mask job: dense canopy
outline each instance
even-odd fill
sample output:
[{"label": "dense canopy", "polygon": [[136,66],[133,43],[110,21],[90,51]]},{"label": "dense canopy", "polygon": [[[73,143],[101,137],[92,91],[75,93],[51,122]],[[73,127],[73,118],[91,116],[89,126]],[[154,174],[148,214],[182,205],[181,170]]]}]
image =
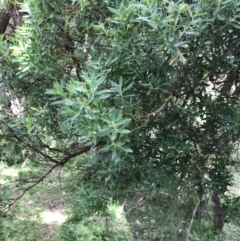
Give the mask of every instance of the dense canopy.
[{"label": "dense canopy", "polygon": [[[231,168],[236,168],[239,162],[230,155],[237,149],[240,132],[240,109],[239,105],[240,83],[239,75],[240,13],[240,2],[236,0],[167,1],[135,0],[122,1],[96,0],[54,0],[29,0],[22,3],[10,3],[4,5],[0,13],[1,29],[0,46],[1,106],[0,124],[1,134],[0,144],[1,160],[9,165],[41,167],[41,171],[24,171],[12,182],[3,186],[2,211],[6,212],[15,202],[34,186],[40,183],[55,168],[69,164],[74,160],[78,160],[77,168],[81,170],[82,175],[79,181],[83,195],[87,193],[83,209],[79,208],[83,213],[102,210],[107,207],[108,201],[126,196],[125,190],[130,186],[134,187],[135,192],[146,189],[149,193],[174,187],[178,196],[186,192],[196,192],[201,203],[203,216],[205,195],[211,192],[212,197],[215,227],[221,230],[223,226],[220,200],[231,183]],[[87,153],[89,158],[80,157]],[[10,184],[11,192],[7,192]]]}]

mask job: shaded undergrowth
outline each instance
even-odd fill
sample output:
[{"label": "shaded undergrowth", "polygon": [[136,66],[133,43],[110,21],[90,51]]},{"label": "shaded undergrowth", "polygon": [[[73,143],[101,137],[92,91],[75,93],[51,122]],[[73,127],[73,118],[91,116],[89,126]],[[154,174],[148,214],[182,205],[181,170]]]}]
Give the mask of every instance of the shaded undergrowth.
[{"label": "shaded undergrowth", "polygon": [[[225,225],[222,233],[216,233],[213,227],[211,205],[210,201],[207,202],[206,209],[206,214],[204,220],[199,219],[199,210],[193,217],[193,212],[196,207],[198,200],[196,194],[187,192],[187,189],[179,192],[175,189],[164,189],[152,191],[151,193],[141,190],[137,190],[132,187],[128,187],[118,201],[111,201],[106,212],[100,213],[93,212],[89,215],[84,217],[80,215],[81,209],[76,207],[83,201],[79,192],[80,182],[80,172],[72,164],[72,168],[67,167],[62,170],[55,170],[40,184],[25,194],[26,195],[14,205],[9,212],[0,218],[0,240],[5,241],[10,241],[14,240],[23,241],[27,240],[42,241],[48,240],[57,241],[63,241],[67,240],[76,241],[94,240],[99,241],[131,241],[135,240],[150,241],[178,241],[220,240],[224,241],[228,240],[235,241],[239,240],[240,234],[239,221],[240,223],[240,206],[238,194],[239,188],[239,175],[235,176],[236,183],[234,187],[228,192],[224,201],[223,207],[225,219]],[[17,175],[18,170],[12,167],[7,171],[7,166],[1,165],[0,169],[1,173],[1,183],[5,180]]]}]

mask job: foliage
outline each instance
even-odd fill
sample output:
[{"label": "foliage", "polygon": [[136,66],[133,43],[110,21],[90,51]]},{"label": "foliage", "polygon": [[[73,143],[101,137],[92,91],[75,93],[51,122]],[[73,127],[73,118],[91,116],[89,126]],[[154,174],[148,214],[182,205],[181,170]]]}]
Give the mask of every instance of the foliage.
[{"label": "foliage", "polygon": [[89,153],[91,160],[78,163],[84,174],[79,181],[79,193],[86,198],[75,210],[82,210],[84,215],[97,211],[105,210],[109,201],[123,198],[129,186],[135,187],[135,193],[140,190],[156,192],[170,184],[180,197],[186,188],[191,193],[197,192],[198,199],[202,199],[211,190],[217,190],[220,196],[224,194],[232,179],[229,166],[235,167],[235,162],[231,157],[240,135],[239,82],[239,17],[240,3],[234,0],[192,1],[153,1],[149,0],[113,1],[84,0],[72,1],[39,1],[30,0],[18,4],[26,14],[22,25],[18,27],[13,36],[0,38],[1,104],[1,115],[0,119],[1,137],[0,147],[3,162],[21,167],[27,163],[37,171],[28,172],[15,179],[17,183],[13,202],[4,202],[2,210],[4,213],[29,190],[44,180],[55,168],[64,166],[84,153]]}]

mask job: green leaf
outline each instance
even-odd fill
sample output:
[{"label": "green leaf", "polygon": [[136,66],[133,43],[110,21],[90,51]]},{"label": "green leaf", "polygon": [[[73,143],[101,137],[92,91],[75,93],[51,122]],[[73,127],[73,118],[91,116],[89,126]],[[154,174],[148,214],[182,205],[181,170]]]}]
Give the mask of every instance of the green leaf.
[{"label": "green leaf", "polygon": [[141,20],[148,23],[152,28],[157,29],[157,26],[155,22],[146,17],[139,17],[135,19],[137,20]]},{"label": "green leaf", "polygon": [[125,22],[126,27],[129,23],[134,13],[135,12],[131,12],[127,18]]},{"label": "green leaf", "polygon": [[187,48],[188,46],[187,42],[188,43],[189,42],[183,41],[185,42],[180,42],[176,44],[174,44],[174,47],[180,47]]},{"label": "green leaf", "polygon": [[231,22],[231,25],[235,28],[240,29],[240,24]]},{"label": "green leaf", "polygon": [[96,88],[99,87],[105,80],[105,76],[101,76],[101,77],[93,81],[94,89],[98,89]]},{"label": "green leaf", "polygon": [[199,34],[199,32],[191,30],[187,30],[186,33],[186,34],[191,35],[198,36]]},{"label": "green leaf", "polygon": [[188,7],[188,12],[191,17],[193,17],[191,7]]},{"label": "green leaf", "polygon": [[109,124],[113,123],[112,122],[111,118],[110,120],[109,117],[103,116],[102,116],[100,119]]},{"label": "green leaf", "polygon": [[57,100],[59,101],[55,101],[50,104],[55,105],[63,104],[65,102],[62,100]]},{"label": "green leaf", "polygon": [[73,121],[80,116],[78,115],[81,115],[82,111],[78,111],[71,119],[71,121]]},{"label": "green leaf", "polygon": [[74,82],[70,82],[66,87],[67,90],[72,94],[77,94],[76,83]]},{"label": "green leaf", "polygon": [[131,82],[128,86],[124,88],[123,92],[128,90],[133,86],[134,82]]},{"label": "green leaf", "polygon": [[224,21],[225,20],[225,16],[221,15],[218,13],[217,16],[218,19],[222,21]]},{"label": "green leaf", "polygon": [[221,3],[221,5],[225,5],[232,2],[232,3],[236,2],[233,0],[226,0],[226,1]]},{"label": "green leaf", "polygon": [[107,9],[108,7],[109,11],[115,14],[117,14],[117,10],[108,6]]},{"label": "green leaf", "polygon": [[103,137],[109,135],[113,130],[110,128],[107,128],[100,130],[97,135],[100,137]]},{"label": "green leaf", "polygon": [[116,123],[116,125],[120,126],[130,124],[128,123],[132,120],[129,118],[128,119],[124,119]]},{"label": "green leaf", "polygon": [[74,105],[74,102],[72,100],[68,99],[64,99],[63,101],[63,105],[64,104],[68,106],[70,106]]},{"label": "green leaf", "polygon": [[94,103],[97,103],[101,100],[106,99],[112,95],[107,93],[106,93],[104,94],[95,96],[93,100]]},{"label": "green leaf", "polygon": [[132,153],[133,152],[129,147],[123,146],[121,148],[124,152],[128,153]]},{"label": "green leaf", "polygon": [[126,129],[118,129],[117,132],[122,134],[126,134],[131,133],[131,131]]},{"label": "green leaf", "polygon": [[114,146],[112,144],[108,144],[106,145],[103,147],[102,147],[100,151],[102,152],[106,152],[110,151],[114,149]]},{"label": "green leaf", "polygon": [[47,89],[45,92],[45,94],[52,95],[56,94],[55,90],[53,89]]}]

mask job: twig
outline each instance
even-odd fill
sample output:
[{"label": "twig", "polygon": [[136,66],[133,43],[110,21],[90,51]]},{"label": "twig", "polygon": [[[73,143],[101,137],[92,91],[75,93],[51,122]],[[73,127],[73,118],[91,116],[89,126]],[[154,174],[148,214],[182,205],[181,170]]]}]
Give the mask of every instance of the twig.
[{"label": "twig", "polygon": [[194,209],[190,223],[188,230],[187,237],[186,236],[186,241],[190,240],[189,239],[189,237],[192,226],[194,220],[198,207],[199,206],[201,202],[205,200],[205,197],[203,197],[196,205]]},{"label": "twig", "polygon": [[20,143],[22,143],[27,147],[31,149],[37,153],[41,154],[44,158],[48,159],[52,162],[58,165],[59,164],[57,160],[56,160],[50,156],[44,153],[34,146],[28,143],[26,143],[26,141],[19,137],[9,125],[2,121],[0,122],[5,125],[10,131],[12,133],[13,137],[14,138]]},{"label": "twig", "polygon": [[2,212],[4,214],[8,212],[13,205],[25,195],[25,193],[34,187],[46,178],[49,174],[50,172],[51,174],[52,170],[56,168],[59,164],[58,163],[56,164],[49,169],[46,173],[30,186],[28,188],[24,189],[21,195],[20,194],[17,198],[16,197],[12,203],[8,204],[8,206],[6,210]]},{"label": "twig", "polygon": [[136,203],[125,213],[128,214],[133,211],[133,210],[138,208],[140,204],[147,195],[147,193],[145,194],[141,197],[140,197]]},{"label": "twig", "polygon": [[58,174],[59,183],[60,191],[62,189],[61,180],[61,172],[64,166],[61,166],[61,167]]},{"label": "twig", "polygon": [[[25,193],[37,185],[45,179],[55,168],[59,166],[63,167],[68,161],[74,157],[75,157],[89,151],[91,148],[91,146],[87,146],[83,147],[77,152],[70,154],[66,156],[61,160],[51,167],[44,175],[39,178],[31,185],[22,191],[22,192],[18,197],[14,198],[13,202],[7,205],[7,207],[5,211],[2,211],[2,214],[4,214],[8,212],[13,205],[25,195]],[[105,144],[107,143],[103,140],[100,140],[95,147],[97,147]]]},{"label": "twig", "polygon": [[39,147],[44,147],[51,151],[54,151],[62,153],[63,151],[59,149],[55,148],[51,148],[51,147],[44,143],[38,135],[36,135],[36,137],[42,144],[43,145]]},{"label": "twig", "polygon": [[171,95],[166,99],[165,100],[161,106],[156,110],[155,111],[150,113],[146,116],[147,118],[147,122],[148,122],[150,117],[159,113],[163,110],[164,110],[165,107],[168,102],[173,96]]}]

